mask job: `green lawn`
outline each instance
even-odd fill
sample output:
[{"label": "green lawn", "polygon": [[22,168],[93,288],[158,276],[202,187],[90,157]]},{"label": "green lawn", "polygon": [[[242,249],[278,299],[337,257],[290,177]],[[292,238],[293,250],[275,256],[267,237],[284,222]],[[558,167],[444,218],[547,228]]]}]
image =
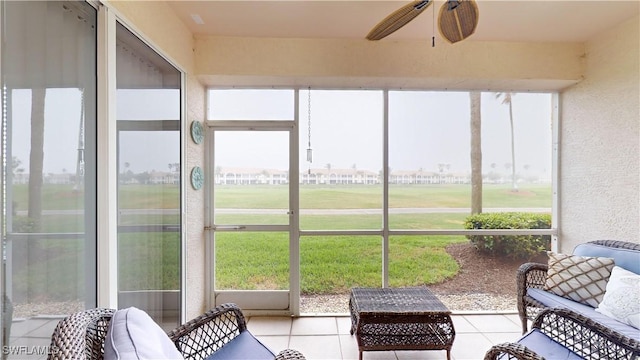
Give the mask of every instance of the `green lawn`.
[{"label": "green lawn", "polygon": [[[304,294],[324,294],[345,293],[354,286],[376,287],[382,284],[381,273],[382,239],[375,236],[315,236],[300,238],[300,257],[301,289]],[[216,238],[216,288],[221,289],[288,289],[289,279],[289,247],[287,235],[275,233],[219,233]],[[410,286],[439,283],[454,276],[458,270],[458,264],[443,250],[448,244],[466,241],[463,236],[395,236],[390,239],[389,255],[390,271],[390,283],[395,286]]]},{"label": "green lawn", "polygon": [[[343,293],[353,286],[378,286],[382,283],[381,266],[382,242],[379,236],[307,236],[300,239],[300,267],[302,292],[308,294]],[[289,246],[287,233],[216,233],[216,289],[289,289]],[[126,233],[119,235],[119,282],[122,290],[163,289],[177,289],[179,285],[179,233]],[[83,287],[82,275],[84,271],[83,244],[78,240],[30,240],[31,253],[14,270],[14,285],[35,296],[34,291],[61,299],[80,293]],[[391,286],[404,286],[439,283],[455,275],[459,269],[457,264],[444,250],[448,244],[467,241],[464,236],[391,236],[389,247],[389,278]],[[379,209],[382,203],[380,186],[301,186],[300,198],[302,209]],[[446,208],[469,207],[470,185],[390,186],[390,208]],[[287,209],[287,186],[222,186],[215,195],[216,207],[225,208]],[[522,186],[519,192],[511,192],[508,185],[484,185],[484,207],[546,207],[551,208],[551,189],[549,185]],[[147,185],[122,185],[119,200],[121,209],[177,209],[179,195],[177,186]],[[368,229],[379,230],[382,226],[381,214],[303,215],[300,224],[302,230],[322,229],[339,230]],[[390,229],[462,229],[466,213],[439,213],[390,214]],[[55,185],[43,187],[43,207],[47,210],[71,210],[80,208],[84,201],[82,194],[73,191],[70,186]],[[71,233],[84,231],[84,219],[82,214],[55,214],[43,216],[41,232]],[[218,214],[216,224],[287,224],[287,215]],[[178,214],[120,214],[120,225],[178,224]],[[25,210],[27,202],[26,186],[14,186],[12,194],[18,210]],[[14,216],[14,222],[25,221],[23,216]],[[25,251],[24,246],[14,246],[14,251]],[[14,259],[21,254],[14,253]]]}]

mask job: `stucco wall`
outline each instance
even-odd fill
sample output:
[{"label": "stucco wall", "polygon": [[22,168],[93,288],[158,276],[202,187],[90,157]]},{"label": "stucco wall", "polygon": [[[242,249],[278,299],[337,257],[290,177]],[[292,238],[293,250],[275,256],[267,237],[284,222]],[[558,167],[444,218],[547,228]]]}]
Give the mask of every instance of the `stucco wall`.
[{"label": "stucco wall", "polygon": [[[186,252],[184,269],[186,269],[186,316],[189,320],[201,314],[208,309],[206,289],[206,273],[204,225],[204,189],[196,190],[187,184],[185,200]],[[188,182],[190,171],[195,166],[199,166],[203,169],[207,168],[204,158],[204,142],[198,145],[193,142],[189,134],[189,127],[192,121],[205,121],[206,100],[205,89],[193,75],[187,75],[187,91],[186,95],[187,117],[184,123],[184,128],[186,142],[185,151],[186,164],[183,168],[185,172],[183,176],[184,181]]]},{"label": "stucco wall", "polygon": [[560,222],[561,230],[559,238],[560,250],[568,253],[579,243],[596,239],[616,239],[640,242],[640,132],[640,19],[636,17],[586,43],[586,65],[585,80],[561,93],[560,184]]},{"label": "stucco wall", "polygon": [[[196,145],[189,136],[189,126],[193,120],[203,121],[205,117],[205,89],[194,75],[194,57],[193,52],[194,40],[191,33],[172,11],[167,3],[152,1],[111,1],[106,4],[114,10],[123,23],[131,27],[146,41],[186,74],[186,108],[184,112],[186,116],[183,122],[183,132],[185,159],[183,180],[189,180],[188,174],[195,165],[204,168],[204,144]],[[199,315],[206,310],[205,273],[204,220],[204,190],[195,191],[186,181],[184,210],[186,238],[185,268],[186,272],[186,318],[189,319]]]}]

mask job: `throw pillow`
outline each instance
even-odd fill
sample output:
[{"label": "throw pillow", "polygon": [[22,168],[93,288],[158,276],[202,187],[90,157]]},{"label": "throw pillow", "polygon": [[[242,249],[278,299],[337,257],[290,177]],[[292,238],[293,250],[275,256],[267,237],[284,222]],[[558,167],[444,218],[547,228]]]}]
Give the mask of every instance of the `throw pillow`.
[{"label": "throw pillow", "polygon": [[640,275],[624,269],[615,265],[612,271],[604,296],[596,311],[639,329],[640,329]]},{"label": "throw pillow", "polygon": [[104,360],[111,360],[115,359],[122,360],[145,359],[184,359],[165,332],[160,327],[147,313],[134,307],[125,309],[117,310],[111,320],[105,341]]},{"label": "throw pillow", "polygon": [[548,269],[547,276],[544,289],[558,295],[595,308],[601,302],[606,289],[606,285],[614,265],[614,260],[610,258],[581,256],[560,254],[549,252]]}]

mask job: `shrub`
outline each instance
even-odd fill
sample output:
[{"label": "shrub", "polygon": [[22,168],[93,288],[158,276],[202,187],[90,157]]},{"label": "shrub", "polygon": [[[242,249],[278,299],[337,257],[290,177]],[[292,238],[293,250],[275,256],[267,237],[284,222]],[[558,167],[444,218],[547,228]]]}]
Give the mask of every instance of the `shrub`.
[{"label": "shrub", "polygon": [[[468,235],[467,237],[476,248],[481,252],[495,255],[504,255],[511,258],[515,258],[530,259],[543,252],[550,249],[551,236],[547,235]],[[466,218],[465,223],[465,229],[551,229],[551,216],[547,214],[519,212],[504,212],[502,213],[484,213],[472,215]]]}]

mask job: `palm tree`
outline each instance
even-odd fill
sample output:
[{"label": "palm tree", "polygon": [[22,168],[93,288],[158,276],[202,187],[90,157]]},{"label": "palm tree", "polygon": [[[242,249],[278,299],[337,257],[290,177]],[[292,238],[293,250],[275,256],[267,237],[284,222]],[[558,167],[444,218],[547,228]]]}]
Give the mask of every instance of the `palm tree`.
[{"label": "palm tree", "polygon": [[470,109],[471,153],[471,214],[482,213],[482,162],[481,139],[481,92],[470,92]]},{"label": "palm tree", "polygon": [[514,94],[507,92],[505,93],[496,93],[496,98],[500,100],[502,104],[508,105],[509,111],[510,132],[511,136],[511,155],[512,187],[512,191],[518,191],[516,179],[516,174],[515,151],[514,128],[513,116],[512,105],[512,98]]},{"label": "palm tree", "polygon": [[42,213],[42,196],[43,174],[44,146],[44,121],[45,105],[46,89],[34,87],[31,91],[32,98],[31,109],[31,144],[29,167],[29,182],[28,217],[33,220],[35,228],[34,231],[39,231],[40,222]]}]

